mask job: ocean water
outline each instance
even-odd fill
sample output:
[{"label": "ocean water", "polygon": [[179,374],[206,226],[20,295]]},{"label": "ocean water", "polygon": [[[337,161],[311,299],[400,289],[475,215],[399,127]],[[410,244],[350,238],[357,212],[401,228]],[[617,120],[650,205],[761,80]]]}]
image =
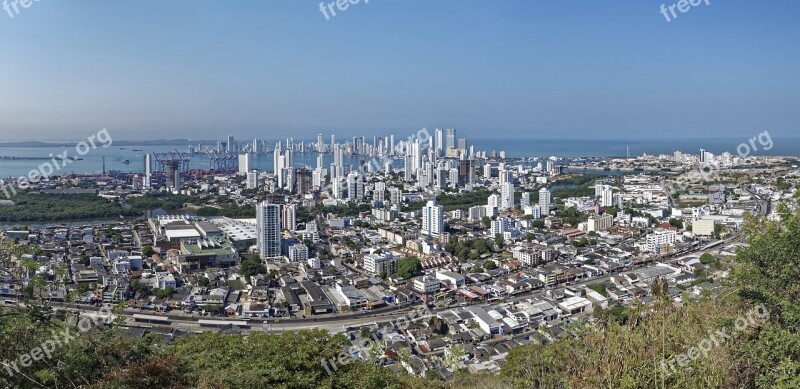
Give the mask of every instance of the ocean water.
[{"label": "ocean water", "polygon": [[[764,146],[759,140],[755,140],[756,150],[750,145],[748,138],[735,138],[723,139],[719,138],[699,139],[641,140],[514,140],[474,139],[471,143],[479,150],[494,151],[506,151],[507,157],[547,157],[551,156],[562,157],[625,157],[629,151],[630,156],[669,154],[679,151],[698,155],[701,148],[718,155],[726,151],[736,155],[741,144],[746,144],[741,150],[756,156],[763,155],[800,156],[800,138],[774,137],[764,137]],[[765,149],[770,145],[769,150]]]},{"label": "ocean water", "polygon": [[[717,154],[727,151],[736,154],[741,143],[748,143],[748,139],[711,139],[634,141],[614,140],[592,140],[468,139],[468,145],[474,145],[477,151],[505,151],[507,157],[602,157],[625,156],[629,149],[631,156],[646,154],[671,154],[677,150],[686,153],[698,154],[700,147]],[[112,145],[107,148],[99,147],[62,167],[63,161],[56,156],[66,151],[69,158],[79,155],[72,147],[0,147],[0,178],[18,177],[39,169],[43,164],[53,165],[51,158],[56,157],[57,168],[53,169],[52,176],[67,173],[102,173],[104,158],[106,171],[112,170],[140,173],[144,171],[144,154],[156,152],[162,153],[177,150],[185,152],[189,147],[161,146],[130,146],[120,147]],[[767,155],[800,156],[800,138],[776,138],[770,138],[772,147],[766,150],[767,146],[755,141],[755,150],[748,144],[749,155]],[[273,154],[255,154],[252,162],[253,168],[270,172],[273,167]],[[294,154],[295,165],[316,166],[317,153]],[[210,169],[210,163],[206,155],[194,155],[190,160],[190,169]],[[345,164],[357,166],[362,158],[345,156]],[[324,157],[325,166],[332,164],[332,155],[327,153]],[[394,160],[394,166],[402,167],[402,160]],[[13,157],[21,159],[8,159],[3,157]],[[46,172],[47,167],[43,166],[42,171]],[[141,147],[142,151],[133,151]]]}]

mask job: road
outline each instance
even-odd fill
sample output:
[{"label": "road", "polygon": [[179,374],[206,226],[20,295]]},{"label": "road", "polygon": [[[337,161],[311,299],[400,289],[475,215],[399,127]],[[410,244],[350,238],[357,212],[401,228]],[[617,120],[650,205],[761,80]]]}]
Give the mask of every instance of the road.
[{"label": "road", "polygon": [[[371,311],[364,311],[347,314],[326,315],[303,319],[289,318],[250,319],[249,326],[253,329],[276,333],[309,329],[323,329],[333,332],[337,332],[349,327],[354,327],[378,323],[386,323],[400,319],[413,320],[418,307],[423,306],[422,301],[398,306],[391,306]],[[199,331],[204,329],[199,326],[198,321],[202,319],[219,320],[242,320],[238,318],[202,317],[194,317],[183,314],[156,314],[170,320],[173,326],[185,331]],[[504,302],[516,302],[528,299],[544,297],[547,291],[564,285],[540,289],[505,299]],[[742,241],[747,237],[739,233],[724,240],[718,247],[686,253],[683,257],[719,250],[730,244]],[[757,200],[757,214],[761,216],[768,215],[770,208],[770,202],[746,187],[745,189]],[[85,314],[89,316],[96,316],[100,308],[92,306],[62,305],[54,304],[54,306],[81,310]],[[118,314],[124,317],[126,324],[133,326],[143,325],[133,321],[133,315],[139,313],[149,313],[130,309],[126,309]],[[607,274],[599,277],[593,277],[574,284],[581,285],[607,282],[612,275]],[[428,314],[434,314],[453,309],[459,306],[448,306],[427,310]],[[488,307],[493,304],[487,303],[478,303],[470,306]],[[628,270],[641,267],[641,265]]]}]

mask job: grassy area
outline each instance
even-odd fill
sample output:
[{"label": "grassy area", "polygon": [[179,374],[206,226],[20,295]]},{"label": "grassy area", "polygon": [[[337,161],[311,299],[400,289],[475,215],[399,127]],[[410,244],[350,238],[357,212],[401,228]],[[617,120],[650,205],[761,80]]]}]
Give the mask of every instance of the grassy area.
[{"label": "grassy area", "polygon": [[228,280],[228,285],[235,290],[242,290],[244,289],[244,285],[238,280]]}]

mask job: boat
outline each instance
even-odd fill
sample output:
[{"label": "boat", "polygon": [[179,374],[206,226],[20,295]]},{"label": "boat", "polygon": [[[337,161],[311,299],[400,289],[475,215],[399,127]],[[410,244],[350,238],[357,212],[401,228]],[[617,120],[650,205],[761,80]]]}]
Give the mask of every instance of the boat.
[{"label": "boat", "polygon": [[140,148],[134,148],[136,149],[132,149],[132,151],[144,151]]}]

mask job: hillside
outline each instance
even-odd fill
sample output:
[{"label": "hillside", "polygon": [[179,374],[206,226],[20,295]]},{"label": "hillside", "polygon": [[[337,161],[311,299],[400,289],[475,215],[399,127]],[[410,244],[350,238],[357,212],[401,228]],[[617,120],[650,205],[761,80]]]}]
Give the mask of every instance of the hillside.
[{"label": "hillside", "polygon": [[90,331],[51,351],[51,357],[32,362],[28,367],[18,362],[36,345],[47,343],[62,319],[50,314],[45,306],[16,311],[7,310],[0,313],[0,341],[5,347],[1,359],[7,364],[0,372],[0,386],[22,387],[173,388],[244,388],[263,387],[286,388],[532,388],[668,388],[798,388],[800,384],[800,217],[786,214],[782,223],[751,220],[746,227],[752,235],[749,246],[738,253],[739,263],[721,294],[702,297],[679,308],[666,297],[661,284],[655,285],[654,305],[598,313],[598,322],[574,324],[568,337],[555,344],[514,348],[499,375],[471,375],[461,372],[447,382],[404,376],[367,362],[351,362],[330,373],[320,361],[336,357],[349,342],[343,335],[330,335],[321,331],[306,331],[298,334],[238,336],[209,333],[179,339],[166,345],[155,337],[132,339],[120,336],[116,331]]}]

